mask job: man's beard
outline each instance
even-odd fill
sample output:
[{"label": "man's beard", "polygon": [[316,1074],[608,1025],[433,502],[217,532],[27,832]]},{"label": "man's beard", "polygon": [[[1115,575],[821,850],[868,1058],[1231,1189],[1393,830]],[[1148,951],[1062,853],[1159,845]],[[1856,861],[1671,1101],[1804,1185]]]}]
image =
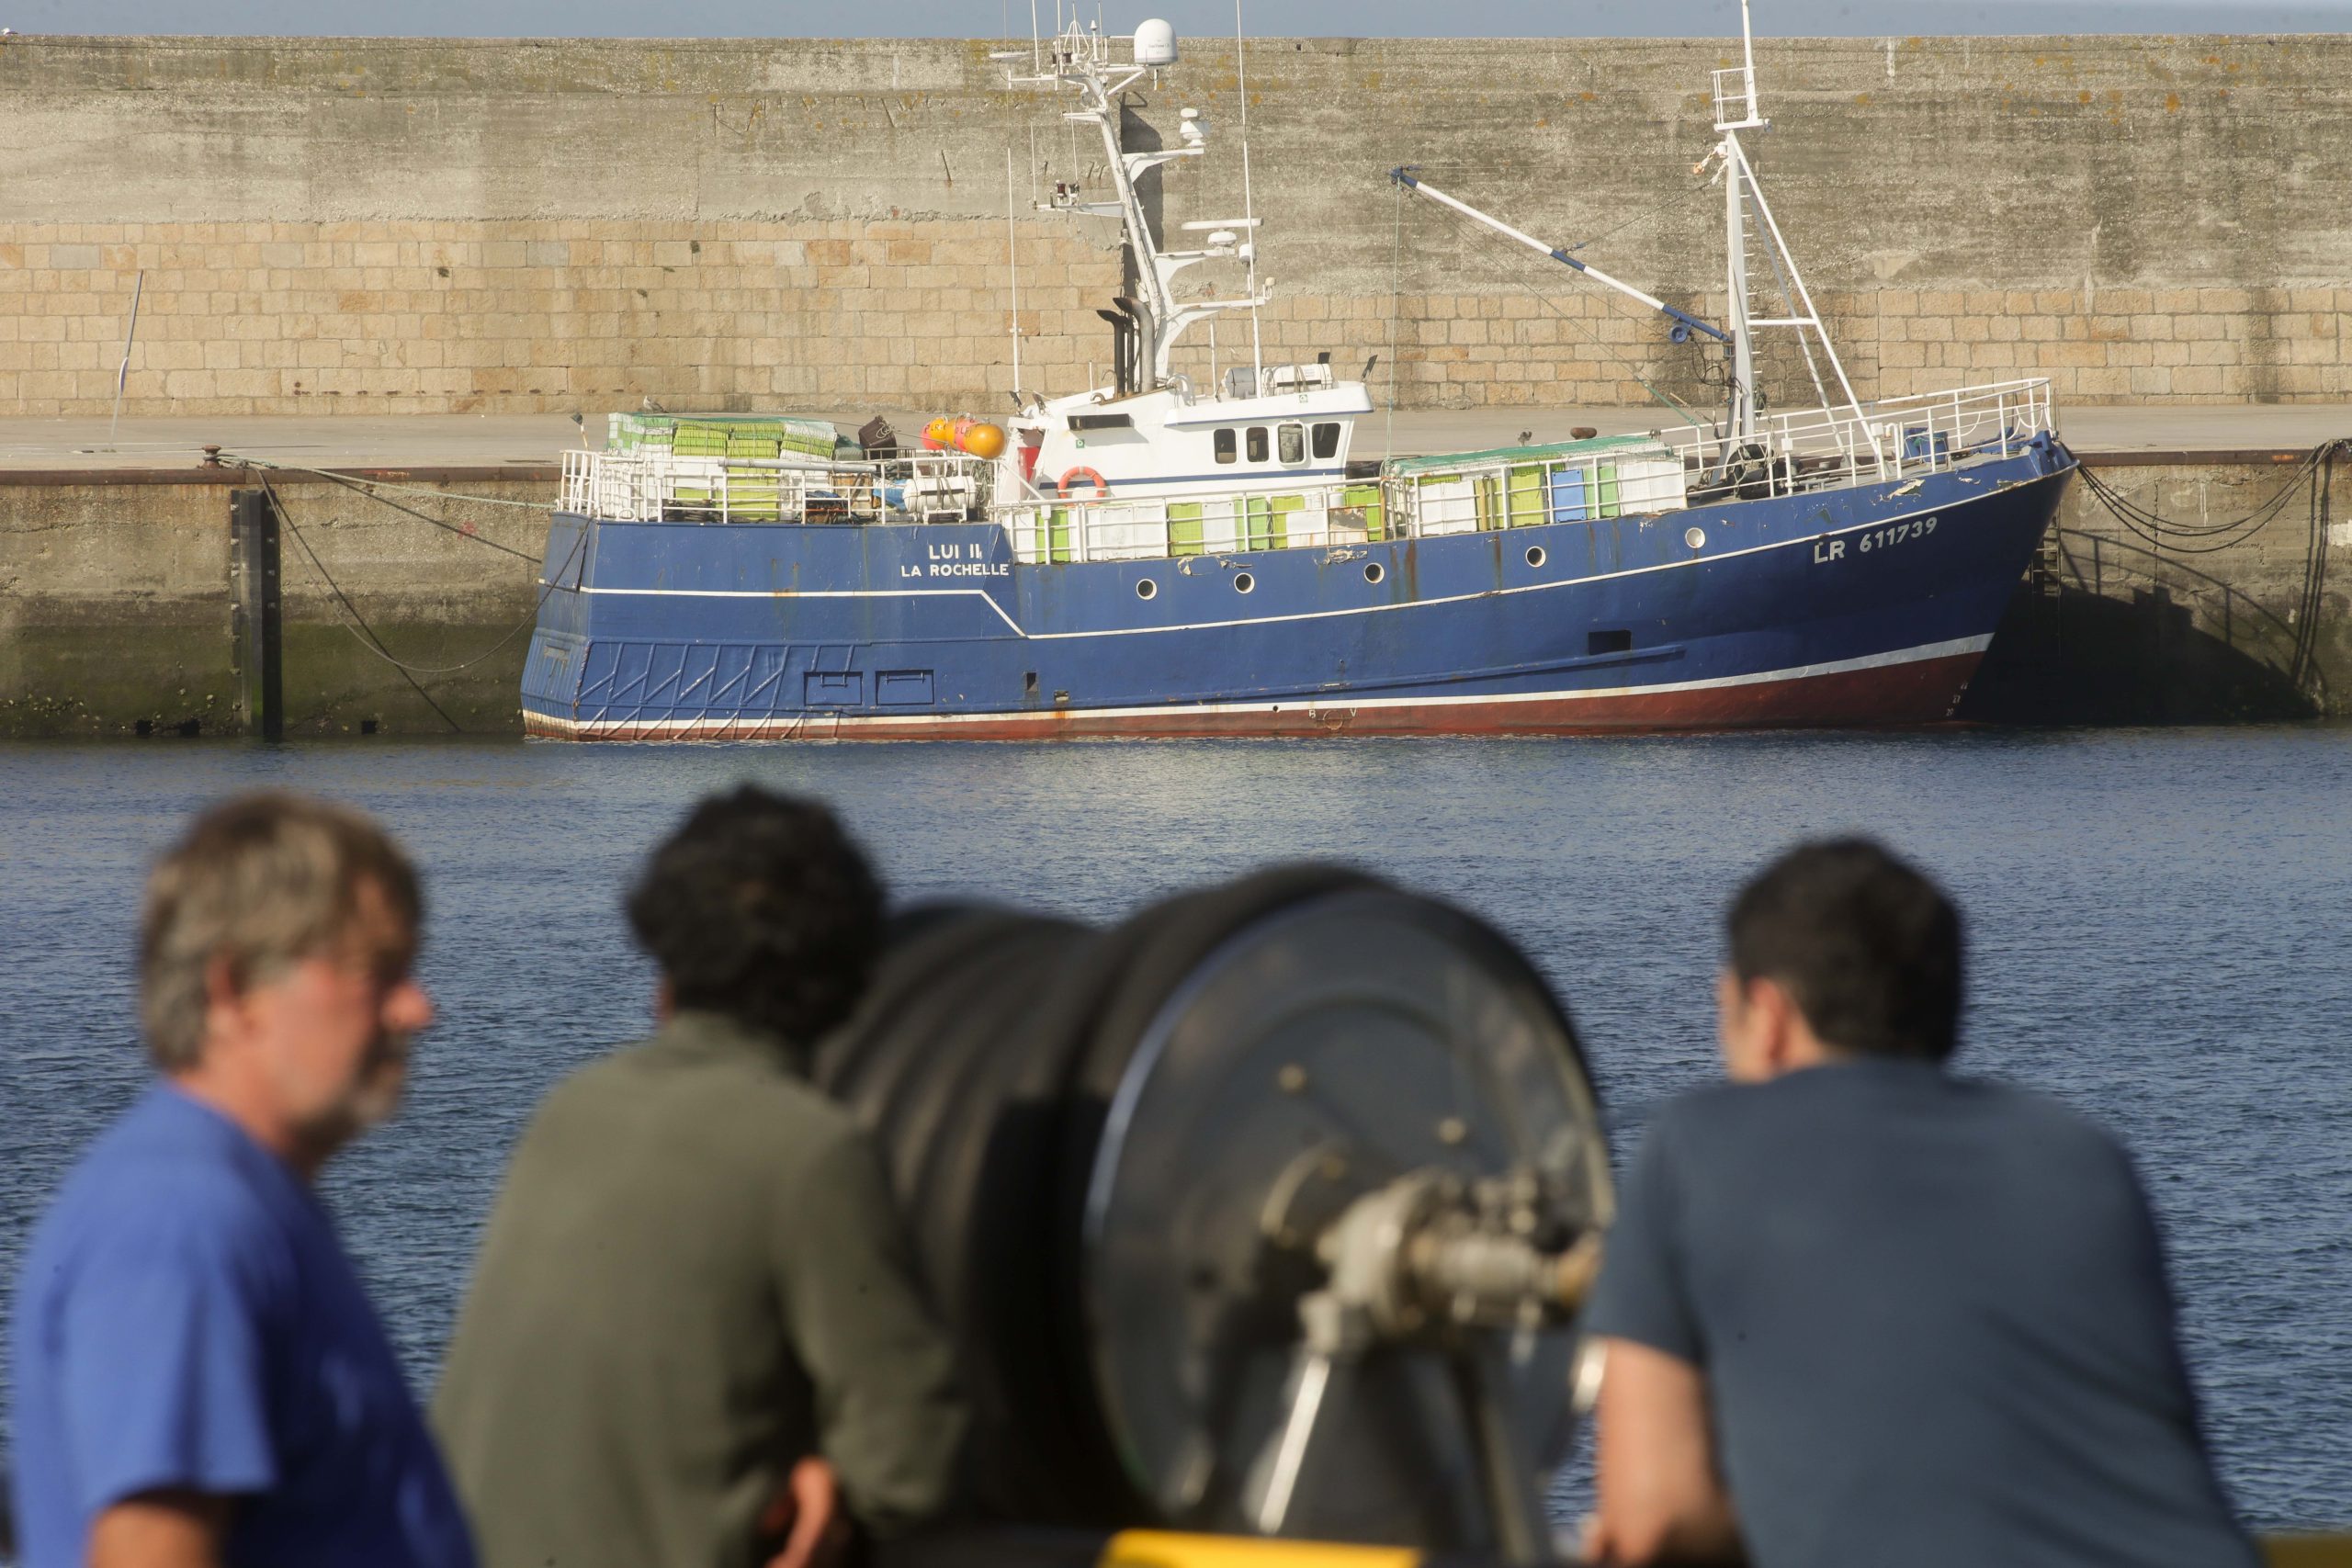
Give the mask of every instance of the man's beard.
[{"label": "man's beard", "polygon": [[409,1042],[405,1035],[388,1033],[369,1050],[364,1068],[340,1094],[302,1121],[301,1133],[305,1141],[328,1153],[390,1119],[397,1111],[405,1085]]}]

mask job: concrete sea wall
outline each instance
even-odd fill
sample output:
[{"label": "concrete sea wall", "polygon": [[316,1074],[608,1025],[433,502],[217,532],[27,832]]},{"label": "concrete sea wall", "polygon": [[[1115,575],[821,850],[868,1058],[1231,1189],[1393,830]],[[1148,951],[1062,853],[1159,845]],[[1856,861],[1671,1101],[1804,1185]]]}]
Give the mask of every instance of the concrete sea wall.
[{"label": "concrete sea wall", "polygon": [[[2352,714],[2352,615],[2341,589],[2316,596],[2317,620],[2307,636],[2315,558],[2308,491],[2299,491],[2249,536],[2147,538],[2104,511],[2079,480],[2071,489],[2043,568],[2021,587],[1964,715],[1991,722],[2149,722]],[[547,513],[502,502],[553,501],[556,473],[511,468],[386,472],[375,495],[289,473],[272,476],[282,511],[286,728],[290,735],[520,733],[518,694]],[[258,481],[246,470],[200,469],[130,475],[0,472],[0,738],[240,734],[240,658],[230,525],[232,494]],[[2095,471],[2131,500],[2188,528],[2254,512],[2294,479],[2297,455],[2249,453],[2104,461]],[[2332,515],[2352,519],[2352,459],[2333,470]]]},{"label": "concrete sea wall", "polygon": [[[285,520],[281,547],[286,728],[291,735],[520,733],[519,685],[555,474],[510,468],[401,472],[376,499],[323,479],[272,476]],[[241,733],[240,649],[230,515],[232,492],[259,483],[252,471],[199,468],[131,473],[0,471],[0,736],[62,737]],[[485,501],[440,499],[436,488]]]},{"label": "concrete sea wall", "polygon": [[[1026,389],[1074,391],[1110,351],[1096,309],[1119,281],[1110,222],[1033,214],[1029,195],[1061,179],[1101,189],[1101,150],[1071,136],[1050,98],[1008,88],[987,43],[918,40],[683,42],[7,38],[0,61],[0,415],[88,415],[110,408],[135,285],[141,293],[124,408],[133,413],[485,412],[882,405],[993,410],[1010,392],[1008,206],[1016,209]],[[2352,397],[2352,160],[2341,155],[2352,87],[2352,37],[1838,39],[1766,44],[1758,62],[1773,132],[1754,141],[1759,168],[1864,397],[2037,374],[2071,400],[2326,400]],[[1261,39],[1248,54],[1255,194],[1276,301],[1262,321],[1270,353],[1363,364],[1407,406],[1548,406],[1708,398],[1709,358],[1628,305],[1395,196],[1384,175],[1402,164],[1703,316],[1721,313],[1718,197],[1690,175],[1709,139],[1708,72],[1731,61],[1714,40]],[[1180,106],[1201,107],[1213,129],[1210,158],[1147,178],[1148,201],[1162,225],[1239,215],[1238,86],[1231,42],[1207,39],[1128,99],[1130,147],[1172,134]],[[1785,402],[1811,395],[1786,360],[1770,389]],[[1204,336],[1179,367],[1209,368]]]}]

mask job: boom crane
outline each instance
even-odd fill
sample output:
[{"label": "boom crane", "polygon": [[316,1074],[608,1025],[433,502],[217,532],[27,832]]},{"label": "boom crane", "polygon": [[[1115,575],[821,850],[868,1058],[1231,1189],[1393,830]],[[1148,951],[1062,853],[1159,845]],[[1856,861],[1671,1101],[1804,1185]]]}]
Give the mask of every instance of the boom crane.
[{"label": "boom crane", "polygon": [[1702,333],[1727,344],[1733,342],[1732,334],[1700,320],[1582,261],[1560,247],[1552,246],[1419,180],[1408,166],[1393,169],[1390,177],[1396,184],[1487,227],[1509,239],[1563,264],[1675,321],[1674,341],[1685,342],[1692,332]]}]

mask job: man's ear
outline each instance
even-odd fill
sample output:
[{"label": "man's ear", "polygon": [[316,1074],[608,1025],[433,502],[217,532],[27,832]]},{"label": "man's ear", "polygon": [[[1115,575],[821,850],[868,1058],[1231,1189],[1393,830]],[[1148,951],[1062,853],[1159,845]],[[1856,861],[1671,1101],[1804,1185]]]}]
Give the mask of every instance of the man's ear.
[{"label": "man's ear", "polygon": [[215,954],[205,963],[205,1038],[208,1042],[221,1033],[239,1030],[246,1017],[252,987],[248,976],[240,973],[239,966],[224,954]]},{"label": "man's ear", "polygon": [[1780,982],[1768,976],[1759,976],[1748,983],[1747,1001],[1758,1020],[1757,1037],[1761,1059],[1774,1077],[1794,1067],[1799,1015],[1792,997]]}]

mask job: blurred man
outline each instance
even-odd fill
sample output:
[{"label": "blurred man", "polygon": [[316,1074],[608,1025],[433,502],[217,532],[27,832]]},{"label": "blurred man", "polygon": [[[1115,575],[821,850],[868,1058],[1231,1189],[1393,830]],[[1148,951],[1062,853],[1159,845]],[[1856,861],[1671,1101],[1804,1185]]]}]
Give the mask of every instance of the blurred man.
[{"label": "blurred man", "polygon": [[1747,885],[1729,912],[1729,965],[1719,983],[1721,1041],[1732,1084],[1679,1099],[1653,1120],[1630,1177],[1589,1327],[1606,1347],[1598,1433],[1599,1510],[1586,1546],[1594,1562],[1629,1564],[1749,1560],[1766,1568],[2037,1568],[2094,1563],[2250,1568],[2256,1557],[2233,1518],[2202,1443],[2154,1224],[2130,1159],[2107,1134],[2059,1106],[2017,1090],[1947,1077],[1962,1001],[1959,915],[1935,886],[1872,844],[1847,840],[1801,846]]},{"label": "blurred man", "polygon": [[99,1138],[70,1174],[36,1232],[19,1280],[14,1319],[16,1501],[24,1568],[204,1568],[222,1563],[350,1568],[466,1568],[474,1562],[458,1506],[390,1348],[311,1185],[332,1154],[396,1108],[410,1036],[432,1021],[431,1003],[410,974],[422,911],[416,874],[392,840],[357,813],[288,795],[238,798],[202,814],[150,877],[141,938],[141,1012],[161,1082]]},{"label": "blurred man", "polygon": [[771,1562],[799,1568],[834,1554],[849,1524],[882,1537],[927,1520],[948,1504],[966,1419],[951,1382],[949,1348],[922,1303],[877,1156],[850,1117],[805,1081],[809,1044],[846,1018],[864,988],[881,941],[882,893],[863,857],[823,807],[748,788],[705,801],[653,855],[627,905],[631,926],[660,970],[654,1038],[590,1066],[550,1093],[518,1145],[484,1243],[433,1413],[492,1568],[725,1568]]}]

